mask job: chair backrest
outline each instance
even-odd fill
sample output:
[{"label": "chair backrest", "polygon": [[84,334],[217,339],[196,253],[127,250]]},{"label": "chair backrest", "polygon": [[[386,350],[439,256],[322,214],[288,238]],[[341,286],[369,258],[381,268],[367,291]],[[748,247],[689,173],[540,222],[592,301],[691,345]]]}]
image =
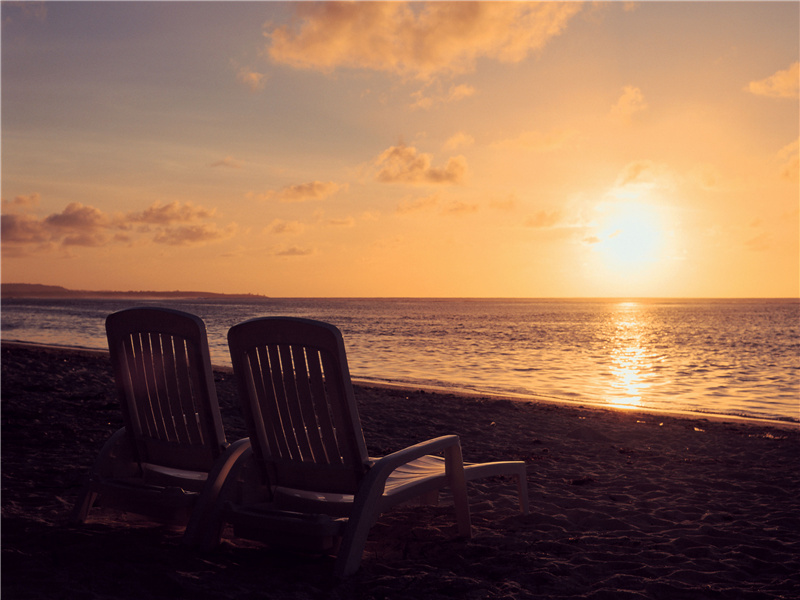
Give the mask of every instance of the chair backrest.
[{"label": "chair backrest", "polygon": [[230,328],[228,339],[233,367],[255,457],[264,469],[271,482],[279,486],[323,492],[354,493],[368,468],[368,456],[351,383],[342,336],[338,328],[326,323],[301,318],[266,317],[247,321]]},{"label": "chair backrest", "polygon": [[206,330],[203,321],[194,315],[171,309],[144,307],[123,310],[109,315],[106,320],[107,339],[126,429],[138,462],[179,469],[209,471],[226,444],[211,367]]}]

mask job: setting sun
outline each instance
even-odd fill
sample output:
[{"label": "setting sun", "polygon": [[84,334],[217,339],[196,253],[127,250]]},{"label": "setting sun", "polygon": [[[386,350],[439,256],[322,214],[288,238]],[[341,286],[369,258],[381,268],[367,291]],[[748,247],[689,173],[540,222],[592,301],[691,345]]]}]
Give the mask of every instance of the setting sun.
[{"label": "setting sun", "polygon": [[610,267],[628,270],[653,265],[664,258],[664,225],[656,209],[645,204],[633,202],[624,202],[610,208],[600,228],[598,236],[597,250],[603,257]]}]

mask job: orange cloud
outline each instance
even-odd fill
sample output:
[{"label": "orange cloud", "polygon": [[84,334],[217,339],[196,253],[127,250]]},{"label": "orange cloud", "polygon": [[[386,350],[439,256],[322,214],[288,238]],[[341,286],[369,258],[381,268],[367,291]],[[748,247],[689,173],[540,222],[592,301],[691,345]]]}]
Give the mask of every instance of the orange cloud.
[{"label": "orange cloud", "polygon": [[444,145],[444,149],[449,150],[454,150],[460,147],[465,147],[472,146],[475,142],[474,137],[464,132],[458,132],[447,140]]},{"label": "orange cloud", "polygon": [[154,236],[153,240],[157,243],[178,246],[201,244],[231,238],[236,232],[236,226],[230,225],[221,230],[216,224],[208,224],[186,225],[174,227],[169,227],[164,229]]},{"label": "orange cloud", "polygon": [[461,201],[454,201],[442,210],[442,214],[449,215],[459,215],[475,213],[479,210],[479,205],[475,203],[469,203]]},{"label": "orange cloud", "polygon": [[41,219],[31,215],[10,214],[2,215],[2,242],[4,249],[13,249],[13,253],[18,256],[27,251],[48,251],[75,246],[101,247],[116,243],[131,243],[135,241],[130,235],[119,233],[131,229],[131,224],[140,223],[145,225],[137,232],[153,242],[174,245],[198,244],[229,238],[235,234],[236,226],[231,224],[222,229],[213,223],[188,223],[210,219],[216,211],[194,206],[190,203],[173,202],[165,205],[156,202],[143,211],[130,213],[126,215],[110,215],[97,208],[73,201],[60,212],[51,214]]},{"label": "orange cloud", "polygon": [[439,104],[448,103],[458,101],[476,94],[476,89],[472,86],[464,84],[451,86],[447,93],[431,96],[425,96],[423,91],[421,90],[411,95],[417,99],[411,106],[412,108],[429,109]]},{"label": "orange cloud", "polygon": [[648,106],[640,89],[637,87],[628,85],[623,88],[623,92],[617,102],[612,108],[610,113],[612,117],[623,120],[627,120],[631,118],[633,114],[645,110]]},{"label": "orange cloud", "polygon": [[272,190],[259,194],[248,193],[248,198],[255,198],[259,200],[276,200],[281,202],[292,203],[323,200],[341,190],[347,189],[347,184],[338,184],[332,181],[326,182],[314,181],[307,183],[287,186],[278,190]]},{"label": "orange cloud", "polygon": [[546,211],[542,210],[531,216],[526,219],[525,224],[526,227],[539,228],[547,228],[554,227],[563,220],[562,212],[558,210],[550,211]]},{"label": "orange cloud", "polygon": [[348,217],[344,218],[334,218],[328,219],[327,224],[332,226],[343,227],[351,227],[355,226],[356,222],[353,217]]},{"label": "orange cloud", "polygon": [[380,155],[374,164],[380,169],[377,175],[377,180],[386,183],[417,183],[440,184],[457,184],[463,181],[467,173],[466,159],[462,156],[450,157],[444,168],[431,166],[431,155],[418,152],[416,148],[401,144],[389,148]]},{"label": "orange cloud", "polygon": [[62,246],[102,247],[107,245],[113,237],[108,234],[103,232],[81,232],[73,235],[65,236],[62,241]]},{"label": "orange cloud", "polygon": [[309,248],[304,248],[296,246],[277,248],[272,252],[274,256],[295,257],[306,256],[314,254],[314,250]]},{"label": "orange cloud", "polygon": [[240,169],[242,168],[241,164],[235,161],[232,157],[228,156],[224,158],[209,165],[212,167],[223,167],[236,169]]},{"label": "orange cloud", "polygon": [[3,245],[12,244],[39,244],[48,242],[51,236],[47,231],[40,219],[30,215],[8,214],[3,214],[0,218],[0,235]]},{"label": "orange cloud", "polygon": [[53,214],[45,218],[44,224],[52,228],[74,231],[80,231],[93,230],[110,226],[110,218],[98,209],[90,206],[86,206],[78,202],[69,203],[61,213]]},{"label": "orange cloud", "polygon": [[27,196],[17,196],[10,200],[3,198],[2,201],[2,205],[3,209],[9,209],[13,210],[18,209],[25,209],[38,206],[40,201],[40,193],[33,193]]},{"label": "orange cloud", "polygon": [[796,62],[788,68],[778,72],[762,80],[750,82],[745,89],[754,94],[757,95],[775,98],[796,98],[800,97],[800,62]]},{"label": "orange cloud", "polygon": [[268,55],[276,62],[299,68],[329,72],[339,68],[369,69],[424,79],[440,73],[461,73],[473,70],[476,59],[483,57],[510,63],[519,62],[563,31],[569,21],[582,8],[579,3],[565,2],[522,3],[514,2],[435,2],[422,4],[402,2],[328,2],[324,3],[298,3],[298,26],[281,26],[264,33],[269,38]]},{"label": "orange cloud", "polygon": [[[632,161],[623,167],[615,183],[617,189],[623,188],[627,186],[643,188],[654,188],[652,187],[665,188],[671,186],[673,181],[673,176],[666,165],[647,159]],[[712,183],[715,171],[706,168],[700,170],[701,173],[705,171],[706,184]]]},{"label": "orange cloud", "polygon": [[288,234],[301,233],[305,227],[300,222],[294,221],[286,221],[279,219],[274,219],[267,229],[268,233],[277,234]]},{"label": "orange cloud", "polygon": [[437,205],[439,200],[438,195],[433,195],[409,200],[411,199],[404,200],[399,204],[396,210],[396,213],[401,214],[407,214],[432,208]]},{"label": "orange cloud", "polygon": [[800,158],[798,152],[800,145],[800,140],[796,140],[780,150],[778,154],[778,159],[783,162],[781,169],[781,176],[792,181],[797,180],[800,173]]},{"label": "orange cloud", "polygon": [[154,224],[168,224],[178,222],[190,222],[194,220],[211,218],[216,211],[194,206],[191,202],[181,203],[177,201],[164,205],[157,201],[141,213],[130,213],[127,218],[129,222],[138,222]]},{"label": "orange cloud", "polygon": [[237,80],[248,88],[251,92],[255,92],[264,88],[266,83],[266,75],[252,70],[242,66],[237,73]]}]

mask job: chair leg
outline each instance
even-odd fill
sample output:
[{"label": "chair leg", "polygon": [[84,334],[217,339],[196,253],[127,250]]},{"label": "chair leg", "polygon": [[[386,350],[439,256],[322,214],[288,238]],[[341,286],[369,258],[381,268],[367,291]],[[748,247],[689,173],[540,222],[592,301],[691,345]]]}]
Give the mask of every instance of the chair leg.
[{"label": "chair leg", "polygon": [[183,536],[183,544],[190,547],[198,546],[206,550],[213,549],[219,544],[224,526],[223,508],[226,501],[237,492],[239,475],[246,460],[252,456],[249,439],[245,438],[235,442],[218,458],[209,475],[192,513]]},{"label": "chair leg", "polygon": [[445,449],[445,456],[446,474],[453,497],[455,511],[458,527],[459,535],[469,538],[472,536],[470,510],[462,454],[460,442]]},{"label": "chair leg", "polygon": [[97,497],[97,493],[85,487],[82,491],[73,509],[71,516],[71,521],[79,523],[83,523],[86,521],[89,511],[93,505]]},{"label": "chair leg", "polygon": [[520,510],[522,515],[528,515],[530,511],[529,506],[529,500],[527,480],[527,470],[525,465],[522,465],[517,475]]},{"label": "chair leg", "polygon": [[366,542],[372,523],[372,519],[366,518],[354,519],[350,518],[337,553],[333,571],[334,576],[338,578],[344,578],[358,571]]}]

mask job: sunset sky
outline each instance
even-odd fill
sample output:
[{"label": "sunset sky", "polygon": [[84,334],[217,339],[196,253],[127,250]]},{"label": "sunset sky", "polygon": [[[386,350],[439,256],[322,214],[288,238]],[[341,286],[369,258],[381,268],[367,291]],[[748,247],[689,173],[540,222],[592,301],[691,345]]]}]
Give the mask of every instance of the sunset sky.
[{"label": "sunset sky", "polygon": [[800,47],[799,2],[484,3],[72,2],[2,3],[2,281],[94,290],[194,290],[304,297],[796,297],[800,294],[800,183],[798,177]]}]

